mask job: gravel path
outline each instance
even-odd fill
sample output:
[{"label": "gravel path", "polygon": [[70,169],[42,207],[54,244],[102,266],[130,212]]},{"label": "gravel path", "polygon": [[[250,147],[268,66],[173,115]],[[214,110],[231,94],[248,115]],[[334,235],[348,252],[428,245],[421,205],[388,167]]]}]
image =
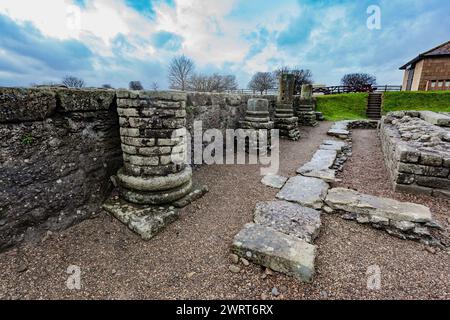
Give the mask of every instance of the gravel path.
[{"label": "gravel path", "polygon": [[[258,299],[271,296],[272,287],[276,287],[282,294],[276,299],[369,298],[449,298],[448,254],[444,252],[429,253],[422,244],[395,239],[382,232],[331,216],[323,216],[323,227],[318,240],[317,276],[313,284],[303,284],[281,274],[265,276],[263,268],[252,264],[236,274],[229,272],[229,247],[234,236],[251,219],[256,201],[273,200],[277,191],[261,185],[258,166],[241,165],[219,166],[214,165],[201,167],[195,174],[195,180],[210,186],[210,193],[182,211],[182,217],[150,242],[143,242],[120,223],[105,214],[93,220],[86,221],[66,231],[52,235],[41,243],[25,245],[0,255],[0,298],[42,298],[158,299]],[[389,185],[373,177],[385,175],[374,131],[355,131],[353,158],[346,166],[342,185],[379,195],[366,187],[379,192],[389,192]],[[308,161],[324,139],[331,124],[324,122],[319,127],[303,129],[303,138],[300,142],[281,141],[281,175],[293,176],[297,168]],[[377,263],[382,270],[382,288],[379,292],[366,290],[366,268]],[[81,267],[82,289],[72,291],[66,288],[67,268],[70,264]],[[428,199],[431,205],[442,209],[441,216],[445,216],[450,204]],[[362,162],[367,151],[372,155],[369,162]],[[357,176],[358,171],[368,173],[366,177]]]}]

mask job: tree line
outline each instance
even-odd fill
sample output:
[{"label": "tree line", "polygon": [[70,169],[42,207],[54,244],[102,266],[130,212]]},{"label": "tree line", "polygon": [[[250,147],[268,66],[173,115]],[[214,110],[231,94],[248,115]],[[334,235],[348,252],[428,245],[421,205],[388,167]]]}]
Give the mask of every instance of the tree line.
[{"label": "tree line", "polygon": [[[216,73],[211,74],[195,73],[195,66],[194,61],[184,55],[173,58],[169,64],[168,71],[168,77],[170,89],[185,91],[212,92],[220,92],[237,90],[238,86],[235,75],[223,75]],[[302,85],[313,83],[313,75],[311,70],[298,67],[290,67],[284,66],[272,72],[258,72],[254,74],[247,86],[247,88],[261,94],[265,94],[269,90],[278,88],[278,80],[281,75],[286,74],[290,74],[294,75],[294,94],[300,94]],[[376,85],[376,80],[375,76],[364,73],[345,74],[341,81],[342,85],[358,89]],[[67,76],[62,79],[62,85],[71,88],[82,88],[86,86],[85,81],[74,76]],[[129,81],[129,90],[144,90],[143,84],[139,81]],[[151,86],[152,90],[156,91],[160,88],[157,82],[153,82]],[[101,88],[110,89],[114,89],[110,84],[104,84]]]}]

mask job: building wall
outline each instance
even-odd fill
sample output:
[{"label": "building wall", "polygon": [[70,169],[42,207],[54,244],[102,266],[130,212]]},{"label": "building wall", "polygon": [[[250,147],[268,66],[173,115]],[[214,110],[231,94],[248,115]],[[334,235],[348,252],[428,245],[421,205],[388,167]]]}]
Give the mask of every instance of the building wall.
[{"label": "building wall", "polygon": [[413,80],[411,88],[411,91],[418,91],[419,89],[419,85],[421,80],[423,69],[424,64],[424,60],[422,60],[417,63],[416,63],[415,67]]},{"label": "building wall", "polygon": [[418,90],[423,91],[421,90],[426,90],[427,81],[436,80],[450,80],[450,57],[443,57],[441,58],[429,58],[423,60],[423,69],[418,87]]},{"label": "building wall", "polygon": [[407,87],[408,79],[409,70],[405,69],[407,70],[404,70],[403,80],[402,85],[402,89],[400,90],[404,91],[407,91]]}]

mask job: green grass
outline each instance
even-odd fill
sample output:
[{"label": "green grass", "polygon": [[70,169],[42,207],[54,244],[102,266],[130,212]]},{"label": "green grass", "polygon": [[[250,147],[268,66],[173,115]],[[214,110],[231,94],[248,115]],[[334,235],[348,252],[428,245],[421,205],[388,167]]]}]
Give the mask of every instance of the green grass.
[{"label": "green grass", "polygon": [[450,112],[450,91],[439,91],[437,92],[389,92],[384,94],[383,113],[402,110],[428,110],[438,112]]},{"label": "green grass", "polygon": [[351,93],[349,94],[342,94],[318,96],[317,99],[317,111],[322,112],[326,120],[331,121],[363,119],[367,119],[366,113],[368,93]]}]

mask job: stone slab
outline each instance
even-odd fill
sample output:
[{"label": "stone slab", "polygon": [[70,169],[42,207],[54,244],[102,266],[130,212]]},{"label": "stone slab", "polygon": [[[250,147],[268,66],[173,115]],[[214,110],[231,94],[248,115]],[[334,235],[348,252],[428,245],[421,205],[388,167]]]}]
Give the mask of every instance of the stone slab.
[{"label": "stone slab", "polygon": [[321,220],[319,211],[286,201],[272,201],[268,202],[258,202],[255,209],[254,216],[254,222],[261,225],[272,228],[278,231],[304,240],[309,243],[312,243],[319,233],[321,225]]},{"label": "stone slab", "polygon": [[278,200],[279,199],[297,203],[304,206],[310,207],[316,209],[321,209],[323,205],[323,200],[325,199],[329,186],[326,182],[320,179],[309,177],[299,176],[295,176],[297,177],[290,178],[285,185],[277,195]]},{"label": "stone slab", "polygon": [[341,138],[346,138],[349,136],[350,132],[348,129],[349,123],[349,121],[338,121],[340,122],[336,122],[332,127],[327,133],[327,134],[331,136],[335,136]]},{"label": "stone slab", "polygon": [[166,226],[179,218],[179,212],[173,207],[163,207],[143,205],[138,205],[132,204],[116,196],[111,197],[103,204],[103,208],[123,223],[128,226],[128,228],[139,235],[144,240],[149,240],[163,230]]},{"label": "stone slab", "polygon": [[439,126],[448,127],[450,127],[450,116],[443,114],[430,111],[421,111],[420,114],[420,118],[431,124]]},{"label": "stone slab", "polygon": [[333,183],[338,181],[338,179],[336,177],[336,171],[331,169],[326,169],[328,170],[315,170],[304,173],[302,173],[303,176],[310,177],[318,178],[323,180],[328,183]]},{"label": "stone slab", "polygon": [[424,223],[433,221],[429,207],[417,204],[405,202],[400,202],[392,199],[377,197],[360,193],[353,190],[342,188],[335,188],[328,191],[328,194],[325,201],[328,206],[335,210],[342,210],[351,213],[361,214],[380,217],[396,221],[407,221]]},{"label": "stone slab", "polygon": [[346,145],[348,144],[342,141],[332,140],[325,140],[319,148],[323,150],[334,150],[338,152],[338,153],[342,151],[344,147],[348,146]]},{"label": "stone slab", "polygon": [[337,156],[337,152],[334,150],[324,150],[320,149],[316,151],[316,152],[310,162],[307,163],[298,169],[296,173],[303,174],[313,171],[329,170],[332,167]]},{"label": "stone slab", "polygon": [[316,247],[303,240],[282,233],[270,228],[256,224],[247,224],[236,236],[232,245],[232,251],[242,257],[248,260],[276,271],[290,275],[304,282],[311,282],[314,275],[314,267],[316,252]]},{"label": "stone slab", "polygon": [[267,186],[278,189],[281,189],[284,185],[288,179],[288,178],[282,176],[276,175],[267,175],[262,178],[261,183],[262,183]]}]

